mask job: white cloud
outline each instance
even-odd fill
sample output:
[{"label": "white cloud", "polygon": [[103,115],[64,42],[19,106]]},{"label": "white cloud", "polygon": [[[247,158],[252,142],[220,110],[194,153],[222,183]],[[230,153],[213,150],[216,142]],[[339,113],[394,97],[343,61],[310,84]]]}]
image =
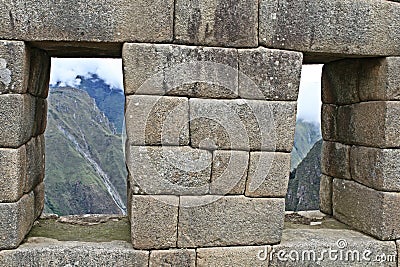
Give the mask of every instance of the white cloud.
[{"label": "white cloud", "polygon": [[321,85],[322,65],[303,65],[300,87],[298,102],[298,118],[303,119],[308,121],[320,123],[321,119]]},{"label": "white cloud", "polygon": [[122,59],[113,59],[105,58],[107,59],[91,58],[52,58],[52,62],[50,84],[55,84],[59,82],[70,86],[79,85],[80,80],[75,77],[79,75],[88,77],[90,73],[97,74],[100,78],[104,79],[107,84],[116,89],[123,89]]}]

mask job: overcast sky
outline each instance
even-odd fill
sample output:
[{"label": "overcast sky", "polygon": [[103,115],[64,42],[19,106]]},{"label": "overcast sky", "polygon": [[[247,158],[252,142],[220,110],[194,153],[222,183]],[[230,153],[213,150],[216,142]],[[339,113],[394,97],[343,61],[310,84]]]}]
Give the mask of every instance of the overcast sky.
[{"label": "overcast sky", "polygon": [[[60,82],[66,85],[74,86],[77,82],[76,75],[87,76],[91,73],[97,74],[100,77],[105,80],[105,82],[115,89],[123,89],[122,66],[122,59],[66,59],[52,58],[51,78],[50,83],[53,84]],[[320,123],[321,97],[321,77],[322,65],[305,65],[303,66],[298,103],[298,118],[313,122]]]}]

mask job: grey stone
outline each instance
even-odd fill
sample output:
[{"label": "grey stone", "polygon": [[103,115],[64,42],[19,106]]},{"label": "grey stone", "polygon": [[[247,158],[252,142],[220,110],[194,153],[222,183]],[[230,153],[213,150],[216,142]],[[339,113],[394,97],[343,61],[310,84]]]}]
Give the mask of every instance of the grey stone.
[{"label": "grey stone", "polygon": [[332,215],[333,214],[332,205],[332,186],[333,178],[322,174],[320,181],[320,193],[319,191],[320,197],[320,210],[325,213],[328,214]]},{"label": "grey stone", "polygon": [[131,267],[148,266],[149,251],[137,250],[132,249],[132,245],[127,242],[122,241],[118,241],[98,243],[78,242],[72,241],[62,242],[52,239],[36,237],[37,238],[30,238],[18,248],[14,250],[8,250],[0,251],[0,265],[12,267],[25,266],[39,267],[42,266],[54,267],[61,266],[109,266],[122,267],[129,266]]},{"label": "grey stone", "polygon": [[0,213],[2,216],[0,222],[0,250],[5,249],[9,249],[16,248],[22,241],[31,228],[34,221],[34,194],[32,191],[31,193],[23,196],[18,202],[12,203],[0,203]]},{"label": "grey stone", "polygon": [[298,96],[302,65],[302,54],[296,52],[276,50],[261,48],[256,49],[243,49],[239,50],[239,94],[241,98],[250,99],[277,100],[296,101]]},{"label": "grey stone", "polygon": [[247,0],[238,2],[225,0],[199,1],[190,1],[176,0],[175,21],[175,41],[179,43],[196,44],[215,46],[244,47],[258,47],[258,2],[255,0]]},{"label": "grey stone", "polygon": [[35,204],[34,213],[34,217],[35,219],[39,218],[43,211],[45,203],[45,185],[43,182],[41,183],[35,187],[34,192],[34,198]]},{"label": "grey stone", "polygon": [[135,96],[128,96],[125,114],[128,143],[135,145],[187,145],[189,142],[189,108],[188,99],[183,97],[149,96],[133,95]]},{"label": "grey stone", "polygon": [[251,197],[285,197],[287,193],[288,184],[290,172],[290,160],[291,158],[290,153],[272,152],[250,152],[250,158],[249,169],[247,182],[245,195]]},{"label": "grey stone", "polygon": [[195,47],[159,44],[125,44],[123,50],[123,57],[125,76],[125,90],[126,94],[151,94],[162,95],[166,94],[171,95],[216,98],[236,98],[238,93],[238,57],[236,49],[224,48]]},{"label": "grey stone", "polygon": [[29,140],[32,134],[34,122],[34,101],[33,97],[27,94],[22,95],[16,94],[5,94],[0,96],[0,147],[9,147],[18,148]]},{"label": "grey stone", "polygon": [[29,51],[24,42],[18,41],[5,41],[1,40],[0,43],[0,94],[9,93],[26,93],[29,74]]},{"label": "grey stone", "polygon": [[196,250],[180,249],[171,249],[169,250],[158,250],[150,252],[149,267],[169,266],[196,267]]},{"label": "grey stone", "polygon": [[353,179],[369,187],[383,191],[395,191],[400,192],[400,175],[399,171],[400,167],[400,150],[396,149],[381,149],[357,146],[353,146],[351,149],[351,175]]},{"label": "grey stone", "polygon": [[136,195],[132,195],[131,220],[131,234],[133,247],[137,249],[154,249],[171,248],[176,247],[177,237],[178,213],[179,197],[173,196],[154,196],[148,195],[144,196]]},{"label": "grey stone", "polygon": [[338,130],[336,125],[338,113],[338,106],[334,105],[326,104],[322,104],[322,113],[321,126],[322,136],[324,140],[329,141],[337,141],[337,134]]},{"label": "grey stone", "polygon": [[247,150],[280,151],[291,151],[293,144],[296,107],[296,102],[281,102],[254,100],[218,100],[190,99],[189,103],[190,107],[190,126],[191,146],[198,147],[214,150],[219,149]]},{"label": "grey stone", "polygon": [[[268,258],[268,253],[271,248],[270,246],[244,246],[240,247],[231,247],[209,248],[201,248],[197,249],[197,267],[220,267],[243,266],[253,266],[255,267],[268,266],[269,256]],[[265,250],[267,250],[266,260],[262,260],[264,256]]]},{"label": "grey stone", "polygon": [[20,148],[16,149],[12,149],[0,148],[0,202],[16,202],[22,197],[23,193],[24,185],[25,181],[27,164],[26,159],[26,150],[25,146],[21,146]]},{"label": "grey stone", "polygon": [[352,227],[375,237],[381,240],[394,240],[400,238],[400,193],[396,193],[377,191],[357,183],[358,182],[344,180],[335,178],[333,181],[333,213],[334,217]]},{"label": "grey stone", "polygon": [[226,151],[218,150],[213,152],[213,157],[212,172],[210,188],[210,194],[217,195],[223,195],[227,194],[238,195],[244,194],[246,183],[248,169],[249,157],[249,153],[244,151]]},{"label": "grey stone", "polygon": [[351,179],[350,170],[350,146],[335,142],[324,141],[322,146],[321,169],[322,173],[326,175],[338,178]]},{"label": "grey stone", "polygon": [[178,247],[228,246],[245,245],[274,244],[280,241],[283,227],[284,205],[284,198],[279,199],[275,198],[249,198],[242,196],[228,196],[222,197],[212,196],[192,197],[183,195],[180,199],[178,234]]},{"label": "grey stone", "polygon": [[126,0],[107,0],[101,1],[91,0],[83,2],[50,2],[46,4],[32,0],[27,1],[21,1],[5,2],[0,8],[0,39],[16,39],[28,41],[68,41],[91,42],[118,42],[129,41],[152,42],[163,42],[172,41],[173,35],[173,22],[174,0],[158,0],[150,2],[145,0],[134,1]]},{"label": "grey stone", "polygon": [[132,178],[131,185],[136,185],[140,191],[147,194],[164,195],[202,195],[208,193],[211,174],[212,157],[212,153],[206,150],[194,149],[190,147],[143,147],[131,146],[127,152],[127,165]]},{"label": "grey stone", "polygon": [[287,0],[278,2],[273,0],[260,0],[260,11],[259,40],[260,44],[273,48],[300,51],[305,53],[305,62],[321,62],[346,56],[378,56],[397,55],[400,48],[400,31],[397,26],[400,22],[400,6],[396,3],[386,1],[364,0],[354,0],[312,1],[298,1],[294,2]]},{"label": "grey stone", "polygon": [[33,136],[43,135],[46,129],[47,121],[47,113],[48,109],[47,100],[39,97],[35,97],[35,119],[33,132]]},{"label": "grey stone", "polygon": [[25,193],[29,192],[35,188],[39,184],[44,180],[45,170],[45,144],[44,135],[32,138],[26,145],[26,155],[27,165],[26,178],[24,188]]},{"label": "grey stone", "polygon": [[37,49],[31,49],[30,54],[30,68],[28,88],[30,94],[44,98],[48,96],[50,77],[50,71],[51,59],[45,51]]}]

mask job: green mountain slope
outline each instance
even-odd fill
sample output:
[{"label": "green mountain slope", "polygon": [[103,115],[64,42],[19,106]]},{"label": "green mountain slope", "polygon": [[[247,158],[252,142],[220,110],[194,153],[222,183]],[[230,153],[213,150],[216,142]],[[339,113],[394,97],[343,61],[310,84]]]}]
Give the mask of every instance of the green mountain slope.
[{"label": "green mountain slope", "polygon": [[125,208],[126,198],[126,178],[127,174],[124,161],[121,138],[113,133],[113,126],[105,115],[100,111],[95,102],[85,91],[68,87],[51,89],[49,99],[48,123],[46,133],[46,174],[45,179],[46,189],[45,212],[63,215],[72,214],[107,213],[117,214],[122,213]]}]

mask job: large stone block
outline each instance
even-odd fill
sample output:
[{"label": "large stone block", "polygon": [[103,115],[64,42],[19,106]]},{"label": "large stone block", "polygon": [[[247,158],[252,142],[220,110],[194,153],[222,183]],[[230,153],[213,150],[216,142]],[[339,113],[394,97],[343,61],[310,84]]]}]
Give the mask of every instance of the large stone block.
[{"label": "large stone block", "polygon": [[175,41],[180,43],[208,45],[211,46],[248,47],[258,47],[258,2],[255,0],[235,1],[223,0],[201,1],[196,0],[192,1],[176,0],[175,21]]},{"label": "large stone block", "polygon": [[347,179],[351,179],[350,170],[350,146],[335,142],[324,141],[322,146],[321,169],[322,173],[326,175],[334,177]]},{"label": "large stone block", "polygon": [[326,59],[339,58],[345,56],[376,56],[397,55],[400,48],[400,31],[398,26],[400,22],[400,6],[396,3],[388,1],[362,0],[305,1],[288,1],[260,0],[260,9],[259,42],[263,45],[274,48],[305,52],[305,62],[320,62]]},{"label": "large stone block", "polygon": [[151,251],[149,261],[149,267],[169,266],[196,267],[196,250],[178,249],[171,249],[169,250],[159,250]]},{"label": "large stone block", "polygon": [[334,105],[326,104],[322,104],[321,125],[322,136],[324,140],[329,141],[337,141],[337,133],[338,131],[336,121],[337,123],[338,110],[338,106]]},{"label": "large stone block", "polygon": [[30,68],[28,88],[29,92],[30,93],[35,96],[38,96],[45,99],[48,95],[50,78],[50,71],[51,59],[45,51],[33,48],[30,52]]},{"label": "large stone block", "polygon": [[249,153],[244,151],[229,151],[217,150],[213,152],[213,157],[212,172],[210,188],[210,194],[217,195],[223,195],[227,194],[238,195],[244,194],[245,189],[248,170],[249,157]]},{"label": "large stone block", "polygon": [[400,167],[400,149],[382,149],[357,146],[353,146],[351,149],[350,160],[351,158],[351,175],[353,179],[369,187],[383,191],[395,191],[400,192],[400,175],[399,171]]},{"label": "large stone block", "polygon": [[242,196],[231,196],[221,197],[213,196],[191,197],[180,197],[179,221],[178,230],[178,247],[230,246],[245,245],[274,244],[280,241],[283,226],[284,208],[284,198],[279,199],[275,198],[249,198]]},{"label": "large stone block", "polygon": [[138,145],[187,145],[189,142],[189,106],[187,98],[180,97],[150,96],[135,95],[133,96],[128,96],[126,100],[127,104],[125,113],[127,134],[129,144]]},{"label": "large stone block", "polygon": [[47,266],[51,267],[60,266],[103,266],[126,267],[148,267],[149,252],[141,250],[134,250],[129,242],[119,241],[96,243],[68,241],[69,242],[61,242],[53,239],[43,238],[30,238],[17,249],[0,251],[0,265],[9,267],[30,266]]},{"label": "large stone block", "polygon": [[223,48],[197,47],[157,44],[125,44],[123,50],[125,89],[126,94],[142,94],[173,95],[197,97],[220,98],[236,98],[238,93],[238,58],[237,49]]},{"label": "large stone block", "polygon": [[293,145],[296,110],[296,102],[281,102],[254,100],[220,100],[190,99],[189,103],[190,107],[190,133],[192,146],[197,147],[202,147],[208,149],[259,150],[276,151],[291,151]]},{"label": "large stone block", "polygon": [[20,148],[16,149],[12,149],[0,148],[0,202],[15,202],[19,200],[23,194],[24,185],[25,181],[27,165],[26,158],[26,150],[25,146],[21,146]]},{"label": "large stone block", "polygon": [[263,259],[265,249],[267,249],[267,254],[270,249],[270,246],[246,246],[242,247],[231,247],[209,248],[203,248],[197,249],[197,267],[220,267],[243,266],[250,266],[255,267],[268,266],[269,257],[266,255],[266,260],[261,260],[256,256],[261,255],[260,258]]},{"label": "large stone block", "polygon": [[377,191],[357,183],[358,182],[344,180],[335,178],[333,181],[333,213],[334,217],[358,230],[373,236],[381,240],[394,240],[400,238],[400,193],[393,193]]},{"label": "large stone block", "polygon": [[0,94],[9,93],[26,93],[29,74],[29,51],[24,42],[18,41],[0,41]]},{"label": "large stone block", "polygon": [[45,144],[44,135],[32,138],[26,145],[26,157],[27,165],[26,178],[24,188],[25,193],[29,192],[35,188],[39,184],[43,181],[45,173]]},{"label": "large stone block", "polygon": [[27,94],[22,95],[16,94],[6,94],[4,95],[0,95],[0,147],[11,147],[15,148],[19,147],[25,143],[31,138],[34,122],[34,102],[33,97]]},{"label": "large stone block", "polygon": [[290,153],[272,152],[250,152],[250,159],[248,176],[245,195],[251,197],[286,197],[290,171]]},{"label": "large stone block", "polygon": [[297,101],[302,65],[302,54],[296,52],[276,50],[261,48],[256,49],[244,49],[239,50],[239,94],[241,98],[249,99],[276,100]]},{"label": "large stone block", "polygon": [[5,1],[0,8],[0,39],[16,39],[28,41],[72,41],[105,42],[137,41],[144,42],[171,42],[173,37],[173,22],[174,0],[157,0],[150,2],[146,0],[131,1],[127,0],[105,0],[100,2],[96,0],[91,0],[83,2],[58,1],[45,4],[32,0],[27,1]]},{"label": "large stone block", "polygon": [[25,236],[29,231],[34,221],[34,194],[32,191],[31,193],[23,196],[18,202],[14,203],[0,203],[0,212],[1,216],[0,225],[0,249],[10,249],[15,248],[21,243]]},{"label": "large stone block", "polygon": [[172,248],[177,246],[177,233],[179,201],[179,197],[173,196],[157,196],[145,195],[147,196],[132,195],[131,220],[131,234],[133,247],[137,249],[153,249]]},{"label": "large stone block", "polygon": [[202,195],[208,193],[211,174],[212,157],[212,153],[206,150],[194,149],[190,147],[144,147],[130,146],[127,151],[127,164],[132,180],[130,181],[131,185],[135,185],[139,191],[147,194],[166,195]]},{"label": "large stone block", "polygon": [[325,213],[328,214],[332,215],[333,211],[332,210],[332,186],[333,178],[329,176],[323,175],[322,174],[320,181],[320,210]]}]

